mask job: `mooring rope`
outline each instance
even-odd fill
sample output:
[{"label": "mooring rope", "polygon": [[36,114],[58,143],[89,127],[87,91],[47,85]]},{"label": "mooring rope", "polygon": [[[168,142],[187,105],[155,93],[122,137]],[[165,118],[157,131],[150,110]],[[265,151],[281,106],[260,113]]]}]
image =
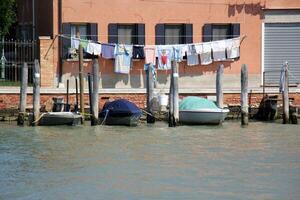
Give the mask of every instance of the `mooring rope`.
[{"label": "mooring rope", "polygon": [[42,113],[38,119],[32,122],[32,124],[39,122],[42,117],[46,114],[48,113]]},{"label": "mooring rope", "polygon": [[101,124],[99,125],[102,126],[104,124],[107,118],[109,111],[110,110],[106,110],[106,113],[104,118]]},{"label": "mooring rope", "polygon": [[142,109],[141,110],[145,113],[143,114],[150,115],[152,117],[153,117],[158,120],[163,120],[163,119],[156,117],[152,114]]}]

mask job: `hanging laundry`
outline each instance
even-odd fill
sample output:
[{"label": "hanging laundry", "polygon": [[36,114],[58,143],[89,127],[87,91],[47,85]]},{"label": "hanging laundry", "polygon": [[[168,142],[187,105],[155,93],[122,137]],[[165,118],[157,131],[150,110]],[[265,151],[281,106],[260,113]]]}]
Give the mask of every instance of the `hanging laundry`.
[{"label": "hanging laundry", "polygon": [[71,40],[71,48],[79,49],[80,40],[77,38],[72,37]]},{"label": "hanging laundry", "polygon": [[284,64],[281,69],[280,77],[279,86],[279,92],[283,92],[285,89],[285,72],[287,69]]},{"label": "hanging laundry", "polygon": [[190,66],[199,65],[199,55],[197,53],[196,48],[194,44],[190,44],[192,45],[188,45],[187,56],[187,65]]},{"label": "hanging laundry", "polygon": [[102,43],[101,48],[102,57],[106,59],[110,59],[114,58],[115,45],[113,44],[103,44]]},{"label": "hanging laundry", "polygon": [[225,41],[226,43],[227,58],[231,59],[238,58],[240,55],[240,37],[237,38],[229,39]]},{"label": "hanging laundry", "polygon": [[144,47],[142,46],[133,46],[133,59],[143,59],[145,58]]},{"label": "hanging laundry", "polygon": [[196,47],[197,54],[199,51],[200,57],[202,66],[203,65],[208,65],[212,63],[211,48],[211,43],[209,42],[205,42],[207,43],[202,43],[200,46]]},{"label": "hanging laundry", "polygon": [[84,48],[82,49],[86,50],[89,42],[88,40],[80,39],[80,45]]},{"label": "hanging laundry", "polygon": [[173,55],[172,60],[174,60],[176,62],[180,62],[182,61],[185,54],[187,50],[187,45],[173,45]]},{"label": "hanging laundry", "polygon": [[157,45],[156,47],[156,51],[158,58],[158,69],[162,70],[166,70],[171,69],[171,61],[173,54],[173,47],[169,45]]},{"label": "hanging laundry", "polygon": [[155,65],[156,63],[155,48],[155,46],[145,46],[144,48],[145,58],[145,62],[146,64],[151,63]]},{"label": "hanging laundry", "polygon": [[147,63],[149,64],[144,64],[144,69],[145,71],[150,70],[151,70],[151,72],[153,76],[152,75],[154,83],[157,79],[157,74],[156,69],[152,63]]},{"label": "hanging laundry", "polygon": [[86,52],[92,55],[100,55],[101,53],[101,44],[96,43],[92,42],[89,42],[87,46]]},{"label": "hanging laundry", "polygon": [[213,41],[211,44],[213,53],[213,57],[214,61],[222,61],[226,60],[226,45],[225,40],[221,40],[217,41]]},{"label": "hanging laundry", "polygon": [[133,47],[134,46],[130,45],[117,44],[115,47],[115,53],[114,51],[115,57],[115,73],[129,74],[131,66],[132,60],[133,51]]}]

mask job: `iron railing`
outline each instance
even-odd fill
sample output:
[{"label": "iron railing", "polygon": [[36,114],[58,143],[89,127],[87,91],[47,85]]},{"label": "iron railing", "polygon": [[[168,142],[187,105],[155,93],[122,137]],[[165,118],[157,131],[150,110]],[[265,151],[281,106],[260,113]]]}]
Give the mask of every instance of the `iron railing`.
[{"label": "iron railing", "polygon": [[16,83],[20,81],[21,77],[21,69],[25,61],[28,65],[28,82],[31,83],[33,82],[33,69],[34,61],[36,57],[36,41],[28,40],[30,41],[12,40],[8,40],[2,39],[0,42],[0,83]]}]

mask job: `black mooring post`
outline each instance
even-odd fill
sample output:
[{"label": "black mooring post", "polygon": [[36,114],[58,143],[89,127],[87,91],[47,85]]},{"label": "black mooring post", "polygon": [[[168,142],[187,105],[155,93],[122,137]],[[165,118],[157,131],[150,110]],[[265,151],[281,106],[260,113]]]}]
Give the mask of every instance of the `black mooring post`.
[{"label": "black mooring post", "polygon": [[78,112],[78,80],[79,79],[75,78],[75,82],[76,92],[76,102],[74,110],[76,112]]},{"label": "black mooring post", "polygon": [[88,81],[89,97],[89,103],[90,119],[92,127],[94,124],[94,120],[92,119],[93,117],[93,108],[92,93],[93,93],[92,88],[92,83],[91,76],[92,75],[88,74]]},{"label": "black mooring post", "polygon": [[70,111],[69,96],[69,80],[67,80],[67,87],[66,96],[66,100],[65,111],[68,112]]}]

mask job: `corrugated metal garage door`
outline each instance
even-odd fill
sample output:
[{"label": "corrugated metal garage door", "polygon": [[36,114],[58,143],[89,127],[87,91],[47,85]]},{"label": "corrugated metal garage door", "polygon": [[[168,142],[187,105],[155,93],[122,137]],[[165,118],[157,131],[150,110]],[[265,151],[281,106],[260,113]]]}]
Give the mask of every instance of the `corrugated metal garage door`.
[{"label": "corrugated metal garage door", "polygon": [[290,69],[290,84],[296,83],[300,83],[300,23],[284,23],[286,24],[278,23],[266,23],[264,33],[264,60],[265,82],[267,84],[279,84],[280,71],[284,62],[288,61]]}]

